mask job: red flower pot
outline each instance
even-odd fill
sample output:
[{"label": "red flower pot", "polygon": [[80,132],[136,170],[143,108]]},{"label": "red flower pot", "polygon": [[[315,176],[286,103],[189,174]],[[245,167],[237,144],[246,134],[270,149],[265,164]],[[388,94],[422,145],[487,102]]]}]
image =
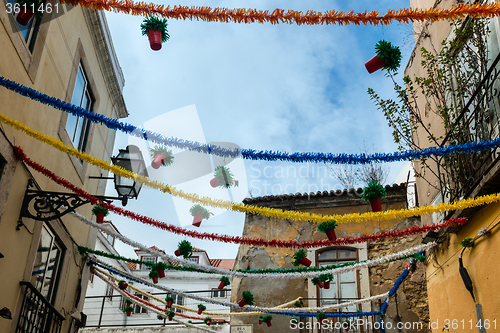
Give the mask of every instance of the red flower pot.
[{"label": "red flower pot", "polygon": [[197,314],[198,312],[198,315],[201,315],[203,311],[202,308],[199,307],[198,310]]},{"label": "red flower pot", "polygon": [[131,305],[131,303],[130,302],[126,302],[126,307],[132,306]]},{"label": "red flower pot", "polygon": [[131,311],[126,311],[126,314],[129,318],[131,315]]},{"label": "red flower pot", "polygon": [[218,187],[218,183],[216,178],[214,178],[210,181],[210,185],[215,188],[216,187]]},{"label": "red flower pot", "polygon": [[168,308],[172,307],[173,301],[167,301],[167,304],[166,304]]},{"label": "red flower pot", "polygon": [[165,276],[165,271],[162,269],[157,269],[157,270],[159,277],[160,278],[164,278]]},{"label": "red flower pot", "polygon": [[[156,154],[151,164],[151,166],[155,169],[157,169],[165,163],[165,155],[162,153],[158,153],[160,154]],[[148,34],[149,33],[150,30],[148,30]],[[160,47],[161,49],[161,45],[160,43]]]},{"label": "red flower pot", "polygon": [[155,30],[147,29],[148,39],[149,37],[150,46],[152,50],[157,51],[161,49],[162,45],[162,32],[157,30]]},{"label": "red flower pot", "polygon": [[324,289],[329,289],[330,287],[330,281],[326,281],[328,282],[324,282]]},{"label": "red flower pot", "polygon": [[246,305],[246,304],[242,298],[238,303],[239,306],[242,307]]},{"label": "red flower pot", "polygon": [[158,283],[158,277],[154,276],[153,275],[152,279],[155,285],[156,284]]},{"label": "red flower pot", "polygon": [[174,317],[168,317],[168,320],[171,321],[172,321],[172,318]]},{"label": "red flower pot", "polygon": [[373,212],[377,212],[382,211],[381,200],[381,198],[377,198],[377,199],[370,200],[370,204]]},{"label": "red flower pot", "polygon": [[211,323],[211,321],[209,320],[207,320],[206,325],[208,325],[208,327]]},{"label": "red flower pot", "polygon": [[177,250],[179,249],[175,250],[174,254],[177,256],[181,256],[181,254],[179,250]]},{"label": "red flower pot", "polygon": [[270,320],[269,320],[267,321],[266,322],[266,323],[268,327],[272,326],[272,324]]},{"label": "red flower pot", "polygon": [[263,320],[262,322],[262,319],[259,319],[258,323],[260,324],[258,325],[262,324]]},{"label": "red flower pot", "polygon": [[336,234],[335,229],[330,229],[325,232],[327,236],[330,241],[335,241],[337,238]]},{"label": "red flower pot", "polygon": [[318,284],[319,288],[323,288],[324,287],[324,283],[322,281],[318,281]]},{"label": "red flower pot", "polygon": [[308,259],[307,258],[303,258],[298,261],[298,262],[303,265],[307,267],[309,267],[310,266],[312,262]]},{"label": "red flower pot", "polygon": [[23,26],[26,26],[30,21],[33,18],[34,14],[28,4],[25,5],[27,6],[20,6],[20,10],[16,18],[16,21]]},{"label": "red flower pot", "polygon": [[98,212],[96,215],[96,222],[99,223],[103,223],[105,215],[106,214],[102,212]]},{"label": "red flower pot", "polygon": [[370,74],[384,67],[386,63],[385,60],[382,59],[377,56],[379,55],[375,55],[374,57],[364,64],[367,70]]},{"label": "red flower pot", "polygon": [[225,282],[223,281],[221,281],[218,287],[218,289],[223,289],[225,286]]},{"label": "red flower pot", "polygon": [[196,215],[194,216],[192,225],[197,226],[195,227],[199,227],[203,219],[203,213],[199,212],[201,213],[194,214]]},{"label": "red flower pot", "polygon": [[127,288],[128,286],[129,285],[125,282],[120,282],[119,285],[118,285],[121,290],[123,290]]}]

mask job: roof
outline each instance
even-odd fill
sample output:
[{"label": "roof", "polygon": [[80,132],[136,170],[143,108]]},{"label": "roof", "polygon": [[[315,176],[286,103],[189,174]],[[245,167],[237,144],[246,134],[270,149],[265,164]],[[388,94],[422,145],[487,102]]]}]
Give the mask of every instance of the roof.
[{"label": "roof", "polygon": [[206,250],[201,249],[194,247],[192,248],[193,252],[205,252],[206,254]]},{"label": "roof", "polygon": [[[155,246],[152,246],[148,248],[155,251],[157,251],[161,252],[165,254],[165,252],[159,248]],[[135,249],[134,252],[136,252],[137,255],[140,252],[145,252],[139,249]]]},{"label": "roof", "polygon": [[137,264],[135,263],[126,262],[126,263],[130,268],[132,270],[136,270]]},{"label": "roof", "polygon": [[211,259],[210,262],[211,266],[220,268],[225,269],[233,269],[235,263],[235,259]]}]

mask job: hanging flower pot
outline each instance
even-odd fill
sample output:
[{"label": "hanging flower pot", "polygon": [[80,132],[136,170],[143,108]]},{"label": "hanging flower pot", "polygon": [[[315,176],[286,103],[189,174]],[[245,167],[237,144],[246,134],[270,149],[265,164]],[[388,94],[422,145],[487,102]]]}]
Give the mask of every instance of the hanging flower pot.
[{"label": "hanging flower pot", "polygon": [[319,280],[317,286],[318,284],[319,288],[323,288],[324,286],[324,282],[320,281]]},{"label": "hanging flower pot", "polygon": [[375,46],[377,54],[365,64],[366,69],[370,74],[378,70],[383,68],[392,71],[396,71],[400,65],[401,57],[402,59],[401,52],[398,47],[392,45],[391,43],[384,40],[380,40]]},{"label": "hanging flower pot", "polygon": [[254,298],[253,294],[249,291],[243,291],[242,296],[242,298],[238,303],[239,306],[242,307],[246,305],[253,305],[254,303]]},{"label": "hanging flower pot", "polygon": [[21,5],[20,10],[16,18],[16,21],[23,26],[26,26],[34,16],[34,14],[30,7],[26,6],[26,9],[23,5],[22,7]]},{"label": "hanging flower pot", "polygon": [[165,270],[167,267],[166,263],[160,262],[154,265],[153,264],[153,269],[157,271],[159,279],[160,278],[164,278],[165,276]]},{"label": "hanging flower pot", "polygon": [[316,318],[321,325],[326,318],[326,314],[324,313],[318,313],[316,316]]},{"label": "hanging flower pot", "polygon": [[318,231],[323,232],[325,232],[329,240],[332,241],[336,240],[337,238],[335,231],[335,229],[338,225],[336,221],[332,220],[333,221],[324,222],[318,225]]},{"label": "hanging flower pot", "polygon": [[294,304],[295,307],[297,308],[302,307],[302,303],[300,301],[296,301]]},{"label": "hanging flower pot", "polygon": [[263,321],[267,324],[268,327],[272,326],[271,319],[272,321],[272,315],[268,315],[263,317]]},{"label": "hanging flower pot", "polygon": [[108,215],[109,213],[109,211],[104,207],[98,206],[100,205],[96,205],[92,207],[92,212],[96,217],[96,222],[99,223],[103,223],[104,219],[104,217]]},{"label": "hanging flower pot", "polygon": [[210,214],[212,213],[202,206],[198,204],[196,204],[189,209],[190,213],[193,217],[193,222],[192,224],[197,227],[199,227],[203,219],[207,219],[210,218]]},{"label": "hanging flower pot", "polygon": [[204,319],[204,323],[209,326],[210,326],[210,325],[212,321],[211,317],[207,317]]},{"label": "hanging flower pot", "polygon": [[218,285],[218,289],[222,289],[226,286],[229,286],[230,284],[229,278],[225,276],[223,276],[222,278],[221,276],[219,287]]},{"label": "hanging flower pot", "polygon": [[169,311],[165,313],[167,316],[169,321],[172,321],[172,319],[175,315],[175,312],[173,311]]},{"label": "hanging flower pot", "polygon": [[124,290],[129,287],[128,286],[128,285],[124,280],[120,280],[118,283],[118,286],[120,290]]},{"label": "hanging flower pot", "polygon": [[264,316],[263,318],[263,316],[259,316],[258,320],[258,324],[261,325],[263,321]]},{"label": "hanging flower pot", "polygon": [[216,186],[228,188],[232,186],[235,182],[234,177],[230,170],[227,167],[223,166],[218,166],[217,168],[216,166],[214,173],[214,177],[210,182],[210,183],[212,187],[218,187]]},{"label": "hanging flower pot", "polygon": [[376,180],[369,183],[363,190],[361,197],[364,201],[369,201],[371,205],[373,212],[377,212],[382,210],[381,203],[381,199],[386,196],[386,191],[383,186],[378,184]]},{"label": "hanging flower pot", "polygon": [[178,243],[178,249],[173,253],[177,256],[179,256],[181,255],[186,259],[191,257],[193,252],[193,250],[192,246],[190,242],[186,240],[184,240]]},{"label": "hanging flower pot", "polygon": [[132,312],[134,311],[134,308],[130,306],[126,306],[123,311],[125,312],[128,317],[130,317]]},{"label": "hanging flower pot", "polygon": [[149,276],[153,281],[154,284],[157,284],[158,282],[158,272],[156,270],[152,269],[149,274]]},{"label": "hanging flower pot", "polygon": [[[156,146],[150,150],[150,152],[152,160],[151,166],[155,169],[157,169],[161,166],[168,166],[172,164],[174,160],[174,157],[172,151],[161,146]],[[151,31],[153,30],[149,30],[148,35]]]},{"label": "hanging flower pot", "polygon": [[325,273],[327,274],[322,274],[318,277],[319,283],[320,281],[323,285],[322,288],[327,289],[331,288],[330,287],[330,281],[334,280],[333,279],[333,274],[329,273]]},{"label": "hanging flower pot", "polygon": [[[23,26],[27,26],[33,17],[40,21],[43,15],[43,12],[38,10],[39,8],[43,8],[43,2],[38,0],[17,0],[16,2],[19,6],[19,12],[16,17],[16,21]],[[35,9],[35,11],[32,10]]]},{"label": "hanging flower pot", "polygon": [[125,302],[125,306],[128,307],[132,305],[130,304],[132,304],[130,300],[126,299]]},{"label": "hanging flower pot", "polygon": [[290,328],[292,329],[296,329],[298,324],[298,319],[296,318],[291,318],[290,321]]},{"label": "hanging flower pot", "polygon": [[203,311],[207,310],[206,309],[206,305],[205,307],[203,304],[198,304],[198,312],[197,310],[198,315],[201,315]]},{"label": "hanging flower pot", "polygon": [[303,249],[301,249],[294,254],[292,258],[292,264],[295,266],[299,266],[297,265],[301,264],[305,266],[308,267],[310,266],[312,262],[308,259],[306,257],[307,254],[305,250]]},{"label": "hanging flower pot", "polygon": [[172,297],[168,296],[165,299],[166,303],[166,307],[171,308],[173,304],[174,299]]},{"label": "hanging flower pot", "polygon": [[324,281],[324,289],[330,289],[330,281],[326,281],[325,283]]},{"label": "hanging flower pot", "polygon": [[167,19],[160,19],[154,16],[147,16],[144,20],[141,26],[142,35],[147,35],[149,39],[151,49],[157,51],[161,49],[163,43],[167,41],[170,37],[167,30]]},{"label": "hanging flower pot", "polygon": [[320,288],[324,287],[323,286],[323,282],[320,281],[319,277],[315,277],[311,279],[311,281],[314,285],[319,287]]},{"label": "hanging flower pot", "polygon": [[345,320],[341,323],[341,326],[345,329],[343,330],[348,331],[350,328],[351,324],[350,320],[347,319]]}]

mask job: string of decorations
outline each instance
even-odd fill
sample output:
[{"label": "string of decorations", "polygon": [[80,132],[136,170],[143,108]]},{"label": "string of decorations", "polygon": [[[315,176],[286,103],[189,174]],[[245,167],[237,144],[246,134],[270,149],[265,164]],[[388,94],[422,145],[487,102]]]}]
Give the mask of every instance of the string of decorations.
[{"label": "string of decorations", "polygon": [[348,12],[330,10],[323,13],[309,10],[305,14],[301,11],[278,9],[272,11],[240,8],[232,9],[218,7],[214,8],[203,6],[167,6],[140,2],[136,3],[130,0],[62,0],[61,3],[67,3],[73,5],[80,5],[91,9],[111,11],[143,16],[154,14],[165,18],[174,19],[193,20],[209,22],[260,23],[280,24],[281,23],[303,25],[342,25],[352,24],[356,25],[369,24],[376,26],[380,24],[387,25],[393,22],[405,23],[429,20],[454,20],[468,16],[485,17],[494,17],[500,15],[500,7],[495,3],[476,5],[459,4],[451,9],[412,9],[389,10],[386,14],[380,15],[378,11],[368,11],[356,13],[352,11]]},{"label": "string of decorations", "polygon": [[[263,313],[267,313],[280,315],[299,316],[303,316],[312,317],[318,314],[316,313],[310,313],[298,312],[300,311],[304,311],[315,308],[283,308],[283,306],[290,305],[301,299],[294,300],[274,308],[268,308],[246,305],[242,308],[237,304],[233,303],[228,303],[205,298],[181,292],[173,289],[158,285],[152,285],[148,282],[137,277],[129,278],[130,275],[120,271],[107,267],[107,265],[99,264],[98,265],[114,274],[122,276],[135,282],[142,283],[146,285],[154,287],[158,289],[178,294],[188,298],[191,298],[215,304],[218,304],[244,310],[256,310],[256,312],[246,312],[239,315],[250,315]],[[386,297],[387,293],[365,299],[319,308],[320,310],[334,309],[361,303],[366,301],[370,301],[374,298],[381,298]],[[345,316],[339,316],[342,317],[350,317],[376,315],[381,314],[377,310],[374,314],[373,312],[367,313],[356,313]],[[231,313],[231,316],[239,314],[237,313]],[[337,317],[336,315],[328,317]]]},{"label": "string of decorations", "polygon": [[[367,262],[369,260],[364,260],[357,262],[350,262],[341,264],[316,267],[301,267],[293,268],[271,269],[262,269],[250,270],[238,269],[233,271],[253,274],[266,273],[277,273],[300,272],[308,271],[311,272],[321,272],[333,269],[350,266],[359,263]],[[152,268],[155,264],[150,262],[124,257],[101,251],[79,246],[78,249],[81,255],[85,255],[86,253],[90,253],[107,258],[129,262],[144,265]],[[414,258],[422,262],[426,259],[422,252],[418,252],[389,260],[388,262],[392,262],[412,258]],[[213,272],[206,272],[202,270],[191,267],[168,265],[164,264],[165,269],[171,269],[181,271],[209,273]]]},{"label": "string of decorations", "polygon": [[74,115],[84,117],[92,122],[104,125],[111,129],[120,131],[155,143],[187,150],[211,154],[223,157],[240,157],[251,160],[282,161],[300,163],[307,162],[341,164],[365,164],[375,162],[386,162],[405,161],[415,159],[428,158],[432,156],[446,156],[458,153],[467,153],[483,151],[500,147],[500,139],[489,140],[437,147],[431,147],[420,150],[408,150],[389,153],[362,154],[302,152],[291,153],[267,150],[261,151],[250,149],[229,149],[214,145],[185,140],[172,137],[166,138],[160,134],[147,130],[89,111],[77,106],[46,95],[35,90],[0,76],[0,85],[10,90],[44,104],[51,106],[57,109]]},{"label": "string of decorations", "polygon": [[[93,272],[98,277],[117,292],[117,293],[123,297],[123,299],[128,299],[132,303],[138,306],[145,308],[154,313],[161,316],[165,316],[165,309],[160,309],[152,304],[147,304],[143,302],[143,300],[121,289],[109,280],[99,272]],[[173,317],[172,320],[180,324],[188,326],[192,328],[204,331],[213,333],[217,333],[219,331],[212,330],[200,325],[194,325],[190,323],[179,320]],[[175,314],[180,316],[179,312]]]},{"label": "string of decorations", "polygon": [[[303,242],[257,239],[235,236],[231,236],[197,232],[188,230],[167,224],[106,203],[101,203],[115,213],[152,226],[177,234],[200,239],[208,239],[227,243],[242,244],[260,246],[269,246],[287,248],[309,248],[351,244],[390,237],[400,237],[433,231],[455,225],[461,225],[466,223],[468,219],[462,218],[452,219],[440,224],[429,225],[379,233],[372,235],[365,235],[349,238],[340,238],[334,241],[324,240]],[[60,185],[70,190],[93,203],[97,203],[98,199],[48,170],[44,167],[28,158],[20,147],[15,146],[14,151],[16,158]]]}]

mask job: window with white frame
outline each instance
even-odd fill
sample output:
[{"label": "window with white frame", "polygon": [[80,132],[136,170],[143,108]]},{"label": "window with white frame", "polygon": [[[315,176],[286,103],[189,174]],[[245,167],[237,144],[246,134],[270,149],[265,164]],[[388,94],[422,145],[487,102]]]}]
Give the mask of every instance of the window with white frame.
[{"label": "window with white frame", "polygon": [[[134,308],[134,313],[137,314],[147,314],[148,312],[148,310],[144,307],[138,306],[140,305],[135,305]],[[135,296],[142,299],[146,301],[149,301],[149,298],[139,293],[136,293]]]},{"label": "window with white frame", "polygon": [[[152,264],[157,263],[157,257],[147,256],[141,256],[141,260],[145,262],[154,263]],[[146,265],[142,264],[141,263],[140,269],[150,269],[150,267]]]},{"label": "window with white frame", "polygon": [[[181,306],[183,305],[184,297],[182,295],[174,294],[169,294],[166,296],[172,297],[174,299],[173,304],[181,305]],[[174,308],[174,312],[181,313],[182,313],[182,310],[177,308]]]},{"label": "window with white frame", "polygon": [[212,298],[226,298],[227,294],[225,290],[220,290],[217,288],[212,288]]},{"label": "window with white frame", "polygon": [[[30,52],[33,52],[35,44],[40,29],[42,18],[38,19],[34,16],[25,27],[16,21],[17,26]],[[7,0],[7,5],[6,9],[8,13],[11,13],[17,20],[17,16],[20,12],[21,6],[18,5],[15,0]],[[44,1],[39,4],[42,8],[46,8],[46,1]],[[29,4],[26,5],[29,6]]]},{"label": "window with white frame", "polygon": [[[85,151],[87,144],[90,127],[90,122],[85,118],[69,114],[66,123],[66,130],[73,145],[77,150]],[[94,101],[93,100],[93,95],[81,63],[78,68],[71,103],[75,105],[83,108],[89,111],[92,111]]]},{"label": "window with white frame", "polygon": [[106,287],[105,296],[106,296],[106,300],[112,302],[113,290],[113,288],[109,285],[107,283]]}]

